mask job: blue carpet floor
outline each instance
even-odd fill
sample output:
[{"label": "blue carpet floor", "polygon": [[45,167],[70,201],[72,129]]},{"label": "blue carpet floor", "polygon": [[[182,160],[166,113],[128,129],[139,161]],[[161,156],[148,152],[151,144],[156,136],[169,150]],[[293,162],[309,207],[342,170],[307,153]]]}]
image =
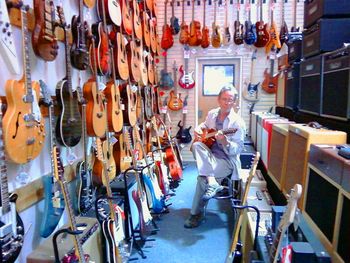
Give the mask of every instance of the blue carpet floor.
[{"label": "blue carpet floor", "polygon": [[[224,262],[230,245],[233,226],[233,214],[228,200],[210,200],[207,210],[207,214],[204,223],[197,228],[191,229],[184,228],[184,221],[189,215],[195,188],[197,173],[197,169],[195,163],[189,163],[184,170],[183,180],[180,185],[176,190],[176,196],[173,196],[170,201],[173,204],[169,207],[170,213],[163,215],[156,222],[160,230],[156,235],[151,236],[155,241],[146,242],[143,249],[147,258],[143,259],[139,258],[136,262],[169,263],[207,263],[220,263]],[[138,254],[133,253],[134,257]]]}]

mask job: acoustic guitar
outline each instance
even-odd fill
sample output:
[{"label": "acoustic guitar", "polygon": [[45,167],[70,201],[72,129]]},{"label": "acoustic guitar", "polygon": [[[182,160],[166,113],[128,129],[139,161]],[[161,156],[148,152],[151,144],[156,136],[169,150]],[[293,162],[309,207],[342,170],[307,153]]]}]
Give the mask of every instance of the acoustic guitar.
[{"label": "acoustic guitar", "polygon": [[172,32],[173,35],[177,35],[178,34],[180,30],[179,20],[176,16],[175,18],[174,9],[175,0],[172,0],[171,4],[172,8],[172,17],[170,19],[170,25]]},{"label": "acoustic guitar", "polygon": [[141,71],[140,67],[141,61],[141,50],[140,45],[138,45],[135,39],[134,34],[133,32],[131,35],[131,39],[127,45],[126,47],[128,60],[129,70],[129,77],[130,81],[137,83],[140,81],[141,75]]},{"label": "acoustic guitar", "polygon": [[149,33],[150,43],[150,47],[152,52],[155,53],[157,52],[157,46],[159,45],[158,41],[159,42],[158,36],[156,32],[156,18],[152,17],[152,13],[151,11],[151,15],[148,19]]},{"label": "acoustic guitar", "polygon": [[267,23],[265,24],[263,20],[263,11],[262,0],[259,0],[260,12],[260,21],[257,21],[256,24],[256,29],[257,39],[255,43],[254,42],[254,46],[259,47],[265,47],[268,42],[270,41],[270,36],[267,27],[268,27]]},{"label": "acoustic guitar", "polygon": [[132,0],[133,19],[133,31],[135,35],[136,39],[141,40],[143,36],[142,29],[142,23],[141,19],[140,10],[139,6],[138,1],[134,0]]},{"label": "acoustic guitar", "polygon": [[106,75],[110,73],[110,66],[109,45],[109,38],[108,36],[106,27],[104,27],[103,22],[97,22],[92,25],[92,33],[95,37],[95,52],[90,52],[90,64],[92,68],[95,62],[92,60],[96,60],[97,67],[98,71],[98,74],[102,75]]},{"label": "acoustic guitar", "polygon": [[219,0],[214,0],[214,21],[212,24],[212,28],[211,43],[214,48],[218,48],[221,47],[222,41],[222,35],[220,31],[220,27],[216,24],[217,4],[217,1]]},{"label": "acoustic guitar", "polygon": [[194,20],[194,10],[195,0],[192,0],[192,20],[190,24],[189,34],[189,38],[188,43],[190,46],[199,46],[201,43],[202,39],[201,30],[201,26],[199,21]]},{"label": "acoustic guitar", "polygon": [[241,25],[239,18],[240,6],[240,2],[241,1],[237,0],[237,18],[234,23],[234,42],[236,45],[240,45],[243,44],[244,37],[244,33],[243,31],[244,27],[242,23]]},{"label": "acoustic guitar", "polygon": [[123,80],[128,80],[129,78],[129,69],[128,60],[125,43],[124,37],[122,33],[121,27],[119,27],[119,32],[117,28],[118,27],[113,27],[109,35],[110,37],[111,42],[114,50],[112,56],[111,54],[111,59],[113,62],[114,72],[116,77]]},{"label": "acoustic guitar", "polygon": [[182,20],[181,25],[179,38],[179,42],[184,45],[184,44],[188,44],[189,38],[189,28],[185,21],[184,14],[184,12],[185,0],[182,0]]},{"label": "acoustic guitar", "polygon": [[276,49],[280,49],[281,47],[281,45],[279,33],[277,29],[276,22],[275,24],[273,11],[274,9],[274,5],[273,1],[270,1],[271,22],[269,31],[270,39],[265,48],[266,53],[269,53],[274,46]]},{"label": "acoustic guitar", "polygon": [[117,141],[113,146],[113,156],[116,163],[116,170],[117,174],[121,173],[130,168],[132,160],[131,153],[127,148],[126,143],[124,136],[125,136],[123,132],[121,132],[118,134],[113,135],[116,137]]},{"label": "acoustic guitar", "polygon": [[223,43],[224,45],[228,45],[230,43],[231,37],[230,29],[228,21],[228,0],[225,0],[225,19],[224,30]]},{"label": "acoustic guitar", "polygon": [[270,61],[270,69],[266,68],[264,72],[264,80],[262,83],[262,89],[266,92],[271,94],[276,93],[277,89],[278,83],[279,74],[274,75],[274,71],[275,65],[274,67],[275,62],[275,58],[276,54],[275,55],[275,50],[273,50],[273,55],[272,53],[269,57]]},{"label": "acoustic guitar", "polygon": [[29,45],[29,37],[27,25],[27,6],[21,8],[22,41],[23,63],[23,76],[21,80],[6,80],[5,89],[7,104],[7,110],[3,119],[4,146],[7,157],[14,163],[23,164],[32,160],[38,156],[43,148],[46,134],[45,135],[44,119],[41,114],[38,102],[40,91],[39,83],[31,80]]},{"label": "acoustic guitar", "polygon": [[146,59],[145,57],[146,55],[144,51],[143,45],[143,41],[141,38],[140,45],[140,65],[139,63],[140,69],[140,78],[139,83],[144,86],[147,85],[148,85],[148,71],[146,63]]},{"label": "acoustic guitar", "polygon": [[122,27],[124,32],[128,35],[132,35],[133,29],[133,21],[132,19],[133,15],[129,5],[129,0],[120,0],[121,9],[122,19]]},{"label": "acoustic guitar", "polygon": [[209,47],[210,43],[210,39],[209,30],[207,26],[206,25],[206,1],[208,0],[204,0],[203,7],[203,20],[202,37],[201,46],[202,48],[206,48]]},{"label": "acoustic guitar", "polygon": [[146,6],[151,13],[153,10],[153,2],[157,0],[144,0]]},{"label": "acoustic guitar", "polygon": [[246,8],[247,8],[248,12],[248,20],[245,21],[245,27],[244,40],[247,45],[251,45],[255,43],[257,38],[255,23],[254,25],[251,21],[251,0],[248,0]]},{"label": "acoustic guitar", "polygon": [[[141,19],[142,23],[142,31],[143,41],[146,47],[149,48],[151,47],[151,41],[150,22],[150,17],[147,12],[146,7],[144,2],[146,0],[143,0],[142,4],[141,2],[143,8],[142,11],[142,15]],[[155,34],[151,37],[155,38]],[[154,32],[151,33],[154,34]]]},{"label": "acoustic guitar", "polygon": [[174,41],[171,28],[170,27],[167,23],[167,6],[168,0],[166,0],[165,3],[165,12],[163,29],[163,33],[161,41],[161,48],[165,50],[166,50],[172,47],[174,42]]},{"label": "acoustic guitar", "polygon": [[[106,23],[109,24],[113,24],[116,26],[120,27],[122,22],[121,5],[119,0],[97,0],[97,15],[99,19],[100,20],[104,20],[103,16],[105,16]],[[102,13],[104,12],[105,14]]]},{"label": "acoustic guitar", "polygon": [[53,1],[45,0],[34,0],[34,8],[35,24],[32,36],[32,44],[34,52],[36,55],[46,61],[53,61],[57,56],[58,52],[58,48],[57,39],[55,35],[55,27],[54,23],[55,19],[55,9]]},{"label": "acoustic guitar", "polygon": [[176,63],[174,60],[173,69],[174,77],[175,81],[174,86],[174,90],[171,90],[170,93],[170,97],[168,102],[168,106],[171,110],[176,111],[178,111],[182,109],[183,107],[183,103],[181,98],[181,94],[178,94],[177,89],[177,80],[176,82],[177,76],[177,68]]},{"label": "acoustic guitar", "polygon": [[126,83],[119,85],[122,102],[125,106],[125,110],[123,110],[123,117],[124,123],[131,125],[129,126],[133,126],[136,124],[137,120],[136,110],[137,104],[137,94],[136,96],[137,90],[137,86],[133,85],[132,86]]},{"label": "acoustic guitar", "polygon": [[151,53],[150,51],[146,57],[147,70],[148,80],[151,85],[157,84],[155,82],[155,66],[154,59]]}]

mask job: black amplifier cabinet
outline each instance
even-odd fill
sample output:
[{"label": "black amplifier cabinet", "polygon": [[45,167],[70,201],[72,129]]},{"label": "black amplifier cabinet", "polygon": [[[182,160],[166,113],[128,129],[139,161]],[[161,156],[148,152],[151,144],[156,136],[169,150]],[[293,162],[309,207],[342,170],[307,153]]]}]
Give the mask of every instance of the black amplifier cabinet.
[{"label": "black amplifier cabinet", "polygon": [[322,17],[350,17],[350,1],[344,0],[340,1],[330,0],[306,0],[304,8],[304,27],[307,28],[315,22]]},{"label": "black amplifier cabinet", "polygon": [[287,80],[285,92],[285,107],[286,107],[293,110],[297,110],[299,105],[300,95],[300,91],[299,93],[300,87],[300,62],[296,62],[292,64],[292,65],[287,71]]},{"label": "black amplifier cabinet", "polygon": [[303,54],[304,58],[316,55],[321,53],[335,50],[342,47],[344,43],[350,42],[350,30],[347,29],[350,28],[350,18],[344,18],[334,19],[322,18],[315,24],[303,32]]},{"label": "black amplifier cabinet", "polygon": [[323,87],[323,78],[322,74],[323,64],[323,57],[324,56],[320,55],[315,57],[307,59],[301,62],[301,77],[299,110],[305,112],[319,115],[321,110],[321,102]]},{"label": "black amplifier cabinet", "polygon": [[322,109],[321,114],[323,116],[336,119],[345,120],[349,119],[350,115],[350,51],[350,47],[345,47],[347,48],[342,48],[333,52],[327,53],[324,56],[323,83]]},{"label": "black amplifier cabinet", "polygon": [[302,56],[302,40],[303,36],[301,32],[290,32],[288,36],[289,38],[287,43],[288,47],[288,61],[291,65],[294,62],[298,62],[301,60]]}]

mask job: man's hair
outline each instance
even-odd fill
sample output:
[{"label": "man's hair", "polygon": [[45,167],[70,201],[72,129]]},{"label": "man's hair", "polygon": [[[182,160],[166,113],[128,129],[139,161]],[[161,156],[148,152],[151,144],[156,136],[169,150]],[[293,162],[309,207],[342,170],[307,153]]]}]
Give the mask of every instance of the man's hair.
[{"label": "man's hair", "polygon": [[223,86],[220,91],[218,95],[219,99],[221,97],[222,93],[227,92],[225,91],[230,91],[235,95],[233,96],[238,97],[238,93],[235,87],[231,84],[226,84],[228,85]]}]

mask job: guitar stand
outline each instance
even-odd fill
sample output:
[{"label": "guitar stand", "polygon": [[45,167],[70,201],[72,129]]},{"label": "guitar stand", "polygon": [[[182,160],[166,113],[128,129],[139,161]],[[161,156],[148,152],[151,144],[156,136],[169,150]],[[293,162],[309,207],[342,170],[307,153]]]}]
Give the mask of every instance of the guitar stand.
[{"label": "guitar stand", "polygon": [[[53,240],[54,255],[55,259],[55,263],[59,263],[61,262],[59,256],[58,248],[57,243],[57,238],[60,234],[65,233],[72,235],[78,235],[83,233],[85,231],[83,230],[79,230],[73,231],[69,226],[68,228],[64,228],[57,230],[53,236],[52,242]],[[84,223],[77,224],[77,227],[82,227],[86,228],[87,226],[87,224],[85,223]]]}]

